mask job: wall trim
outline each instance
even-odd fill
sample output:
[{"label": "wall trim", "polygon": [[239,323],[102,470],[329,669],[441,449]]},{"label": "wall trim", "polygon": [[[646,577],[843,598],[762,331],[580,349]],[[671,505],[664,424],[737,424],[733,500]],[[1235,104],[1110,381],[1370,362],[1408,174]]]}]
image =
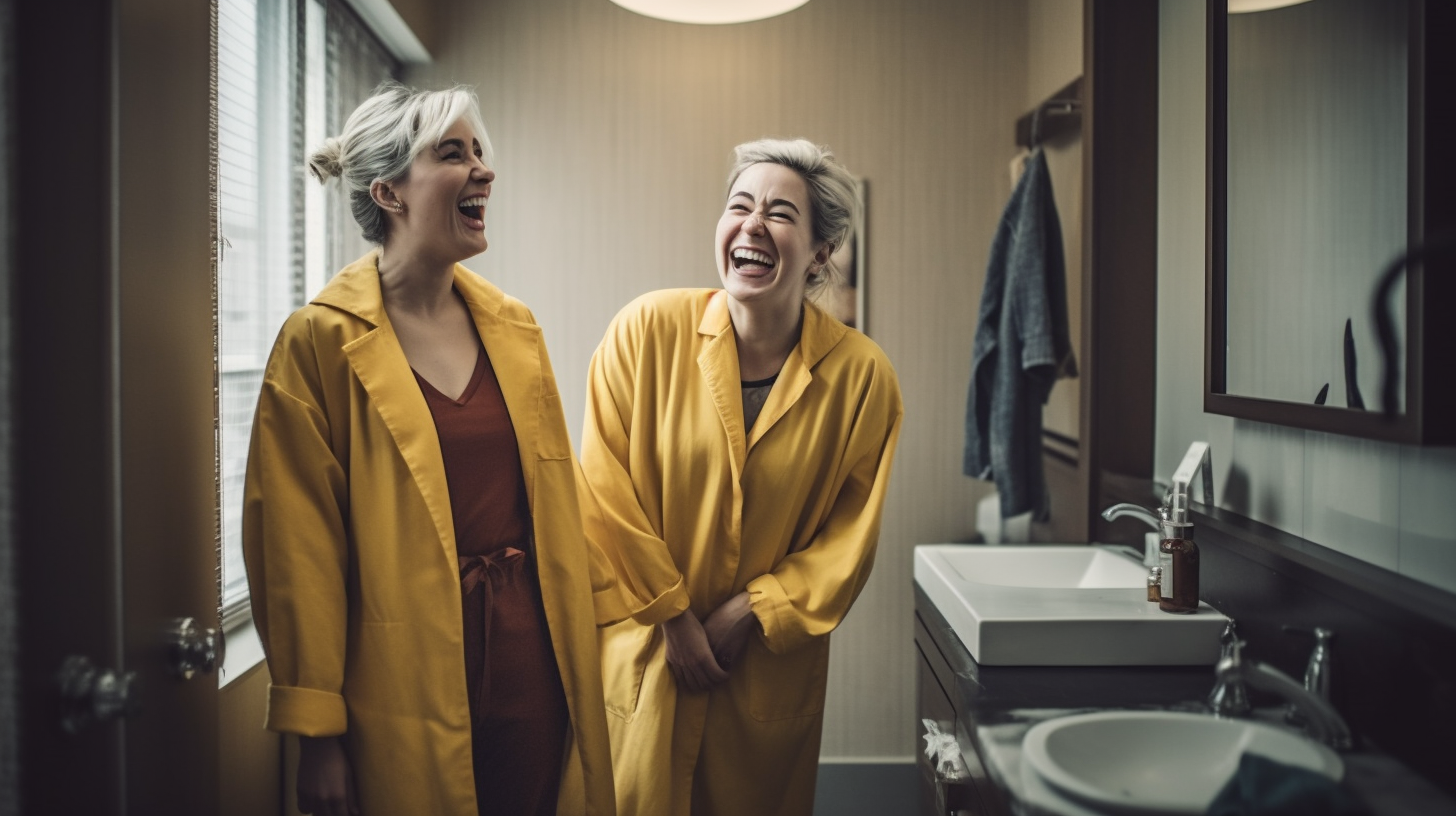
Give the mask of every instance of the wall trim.
[{"label": "wall trim", "polygon": [[432,57],[420,39],[400,15],[389,0],[343,0],[359,16],[362,21],[396,59],[407,65],[424,65],[432,62]]},{"label": "wall trim", "polygon": [[917,786],[921,771],[913,758],[895,757],[877,761],[867,758],[843,758],[839,761],[820,759],[813,816],[908,816],[916,812]]}]

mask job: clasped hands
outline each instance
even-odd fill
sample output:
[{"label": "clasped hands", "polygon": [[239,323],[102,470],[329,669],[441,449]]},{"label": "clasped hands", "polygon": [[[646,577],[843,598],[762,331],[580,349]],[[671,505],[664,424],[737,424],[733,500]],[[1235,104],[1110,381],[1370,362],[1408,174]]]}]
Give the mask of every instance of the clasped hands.
[{"label": "clasped hands", "polygon": [[690,609],[661,624],[666,638],[668,664],[680,687],[692,692],[705,692],[727,680],[728,670],[743,652],[757,621],[750,608],[748,592],[741,592],[718,607],[701,623]]}]

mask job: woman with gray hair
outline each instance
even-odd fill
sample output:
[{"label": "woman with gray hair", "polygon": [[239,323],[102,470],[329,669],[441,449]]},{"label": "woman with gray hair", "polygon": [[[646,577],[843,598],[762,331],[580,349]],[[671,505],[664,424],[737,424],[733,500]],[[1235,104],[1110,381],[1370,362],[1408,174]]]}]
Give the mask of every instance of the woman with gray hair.
[{"label": "woman with gray hair", "polygon": [[631,619],[602,630],[602,652],[619,812],[708,816],[777,814],[807,816],[812,810],[831,632],[845,616],[870,573],[903,408],[895,371],[876,343],[822,311],[805,296],[833,276],[832,251],[847,240],[856,205],[852,178],[827,150],[804,140],[764,140],[738,146],[714,246],[721,289],[664,290],[641,297],[618,313],[592,359],[582,446],[582,469],[605,514],[590,519],[636,609]]},{"label": "woman with gray hair", "polygon": [[328,140],[308,162],[320,182],[339,177],[364,236],[380,247],[347,267],[284,324],[267,364],[257,409],[245,486],[243,536],[253,609],[272,677],[266,727],[299,736],[298,807],[313,814],[429,814],[433,816],[615,814],[596,627],[627,615],[608,561],[584,539],[576,481],[578,473],[541,331],[526,307],[459,264],[487,248],[484,217],[495,175],[475,96],[466,88],[422,92],[387,83],[352,114],[339,138]]}]

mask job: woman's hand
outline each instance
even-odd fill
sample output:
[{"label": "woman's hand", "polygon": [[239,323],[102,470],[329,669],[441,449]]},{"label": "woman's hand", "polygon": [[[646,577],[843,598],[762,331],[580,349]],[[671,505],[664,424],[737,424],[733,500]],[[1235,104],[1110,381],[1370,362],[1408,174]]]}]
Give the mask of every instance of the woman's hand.
[{"label": "woman's hand", "polygon": [[300,737],[300,755],[297,784],[298,809],[303,813],[318,816],[357,816],[360,812],[356,795],[352,769],[340,739],[336,737]]},{"label": "woman's hand", "polygon": [[742,653],[758,619],[752,614],[748,592],[741,592],[728,600],[710,614],[703,624],[706,637],[717,663],[725,669],[729,669]]},{"label": "woman's hand", "polygon": [[688,610],[661,624],[666,638],[668,663],[679,685],[692,692],[705,692],[728,679],[728,675],[715,659],[702,625],[691,611]]}]

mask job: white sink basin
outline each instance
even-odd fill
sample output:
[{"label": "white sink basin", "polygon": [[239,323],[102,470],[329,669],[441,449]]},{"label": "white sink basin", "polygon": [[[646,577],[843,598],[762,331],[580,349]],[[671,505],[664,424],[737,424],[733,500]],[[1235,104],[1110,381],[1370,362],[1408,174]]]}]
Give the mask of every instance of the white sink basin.
[{"label": "white sink basin", "polygon": [[1023,772],[1033,774],[1057,792],[1100,809],[1161,814],[1202,814],[1238,768],[1240,756],[1247,751],[1281,763],[1310,770],[1337,781],[1343,776],[1343,762],[1331,749],[1276,727],[1240,720],[1224,720],[1202,715],[1170,712],[1103,712],[1062,717],[1037,724],[1028,731],[1022,743]]},{"label": "white sink basin", "polygon": [[1146,571],[1142,565],[1124,556],[1099,548],[1078,545],[1073,547],[989,547],[972,551],[961,549],[944,551],[944,561],[961,579],[973,583],[1015,587],[1077,589],[1146,588]]},{"label": "white sink basin", "polygon": [[1213,665],[1219,657],[1219,637],[1228,619],[1203,603],[1197,613],[1182,616],[1163,612],[1146,600],[1146,571],[1141,563],[1111,550],[1089,545],[1047,545],[1001,546],[944,544],[916,546],[913,576],[979,664],[988,666]]}]

